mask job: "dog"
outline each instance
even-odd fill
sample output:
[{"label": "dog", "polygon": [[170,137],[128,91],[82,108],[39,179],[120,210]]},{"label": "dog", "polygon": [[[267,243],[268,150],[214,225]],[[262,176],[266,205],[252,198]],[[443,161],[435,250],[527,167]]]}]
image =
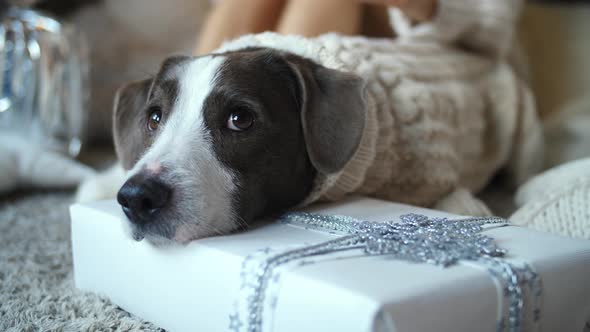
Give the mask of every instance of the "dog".
[{"label": "dog", "polygon": [[[198,57],[172,57],[165,61],[155,78],[130,84],[120,90],[116,98],[114,114],[114,142],[123,168],[129,170],[130,176],[118,192],[117,199],[132,225],[134,237],[140,239],[145,236],[160,237],[186,243],[195,233],[202,237],[227,233],[247,222],[283,211],[300,203],[309,194],[318,168],[340,168],[358,146],[362,129],[363,94],[364,84],[359,77],[323,68],[309,60],[269,49],[246,49],[242,51]],[[338,107],[343,127],[332,128],[333,133],[322,132],[316,124],[329,122],[332,113],[324,107]],[[300,114],[303,103],[313,105],[304,117]],[[321,82],[326,100],[321,100],[317,81]],[[324,145],[328,141],[336,143],[329,150]],[[325,137],[331,133],[341,137]]]},{"label": "dog", "polygon": [[[459,65],[469,60],[490,71],[459,84],[453,78],[450,92],[428,82],[418,90],[415,82],[403,81],[396,75],[378,79],[351,66],[342,65],[329,47],[344,37],[333,35],[322,36],[323,47],[303,38],[268,33],[243,37],[212,54],[197,57],[179,56],[168,58],[153,78],[128,84],[119,90],[115,99],[113,126],[115,147],[120,163],[106,174],[83,184],[77,194],[80,199],[108,197],[116,197],[128,219],[133,238],[158,243],[176,242],[185,243],[198,238],[225,234],[248,226],[256,220],[322,199],[337,200],[353,192],[390,200],[425,206],[433,206],[448,210],[449,200],[469,196],[483,187],[498,170],[505,168],[527,173],[536,159],[533,152],[525,153],[518,147],[530,145],[532,135],[519,135],[518,128],[537,128],[535,120],[529,116],[535,107],[522,107],[531,97],[509,67],[467,57],[459,51],[431,45],[419,46],[434,51],[457,52]],[[347,40],[348,50],[362,59],[371,59],[367,50],[355,44],[367,38]],[[394,58],[387,58],[387,71],[381,67],[369,72],[381,76],[401,72]],[[448,118],[423,106],[424,97],[438,105],[446,102]],[[377,45],[383,54],[397,54],[394,46]],[[504,117],[509,110],[521,116]],[[440,156],[441,151],[450,153],[448,158]],[[429,135],[417,139],[416,132]],[[530,119],[527,124],[517,119]],[[393,93],[378,93],[388,89]],[[492,92],[497,98],[488,98]]]}]

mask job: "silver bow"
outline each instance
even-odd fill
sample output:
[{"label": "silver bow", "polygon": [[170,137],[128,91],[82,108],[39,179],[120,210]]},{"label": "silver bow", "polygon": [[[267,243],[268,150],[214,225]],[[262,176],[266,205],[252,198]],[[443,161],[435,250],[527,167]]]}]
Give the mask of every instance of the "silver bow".
[{"label": "silver bow", "polygon": [[[508,309],[501,313],[497,326],[498,331],[520,331],[523,326],[523,311],[525,307],[525,290],[523,286],[528,286],[527,291],[534,299],[532,305],[532,327],[537,326],[540,316],[541,279],[529,265],[518,267],[504,260],[507,251],[500,248],[491,237],[481,234],[485,225],[507,226],[507,221],[500,218],[473,218],[454,220],[443,218],[431,218],[422,215],[410,214],[402,216],[400,222],[376,222],[360,221],[350,217],[312,214],[299,212],[287,214],[280,218],[280,222],[326,232],[345,235],[329,241],[277,253],[269,248],[262,249],[265,259],[259,259],[260,252],[247,257],[243,264],[241,294],[234,313],[229,316],[230,330],[256,332],[262,332],[266,292],[275,269],[280,266],[298,260],[302,263],[309,264],[302,260],[306,258],[346,250],[362,250],[367,256],[382,255],[403,260],[449,267],[461,261],[470,261],[483,266],[490,272],[490,276],[498,281],[503,287],[504,300],[508,301]],[[239,310],[245,308],[245,313]]]}]

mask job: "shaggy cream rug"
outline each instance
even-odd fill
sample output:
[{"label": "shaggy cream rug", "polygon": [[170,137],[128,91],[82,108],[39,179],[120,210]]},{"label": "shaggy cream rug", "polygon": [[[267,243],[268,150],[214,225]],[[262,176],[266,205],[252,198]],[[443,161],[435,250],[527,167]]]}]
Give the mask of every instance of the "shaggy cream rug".
[{"label": "shaggy cream rug", "polygon": [[0,205],[0,331],[162,331],[162,330],[124,311],[103,297],[79,291],[74,287],[68,206],[71,202],[72,197],[71,193],[43,193],[23,196],[3,201]]}]

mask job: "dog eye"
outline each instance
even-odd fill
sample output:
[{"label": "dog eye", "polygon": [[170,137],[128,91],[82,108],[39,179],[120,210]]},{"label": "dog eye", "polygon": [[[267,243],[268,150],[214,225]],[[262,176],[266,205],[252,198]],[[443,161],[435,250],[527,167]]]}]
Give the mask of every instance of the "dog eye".
[{"label": "dog eye", "polygon": [[249,129],[253,125],[254,121],[254,116],[252,112],[246,109],[239,109],[232,112],[229,117],[226,125],[230,130],[239,131],[243,131]]},{"label": "dog eye", "polygon": [[153,107],[150,109],[150,113],[147,124],[147,127],[149,131],[153,131],[157,129],[161,120],[162,116],[162,112],[160,108],[158,107]]}]

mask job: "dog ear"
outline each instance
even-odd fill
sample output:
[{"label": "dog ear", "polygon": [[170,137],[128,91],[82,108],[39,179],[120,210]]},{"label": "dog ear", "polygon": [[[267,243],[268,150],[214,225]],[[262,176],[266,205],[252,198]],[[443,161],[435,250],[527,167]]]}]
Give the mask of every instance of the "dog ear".
[{"label": "dog ear", "polygon": [[365,124],[367,102],[365,81],[357,75],[327,68],[304,59],[288,61],[294,70],[300,84],[300,96],[302,108],[301,118],[304,136],[311,163],[321,173],[328,174],[340,171],[352,157],[360,144]]},{"label": "dog ear", "polygon": [[113,132],[115,148],[118,157],[123,167],[127,170],[133,167],[147,147],[148,141],[145,128],[146,115],[144,111],[152,81],[153,80],[145,80],[130,83],[120,88],[117,92],[115,98],[113,116]]}]

